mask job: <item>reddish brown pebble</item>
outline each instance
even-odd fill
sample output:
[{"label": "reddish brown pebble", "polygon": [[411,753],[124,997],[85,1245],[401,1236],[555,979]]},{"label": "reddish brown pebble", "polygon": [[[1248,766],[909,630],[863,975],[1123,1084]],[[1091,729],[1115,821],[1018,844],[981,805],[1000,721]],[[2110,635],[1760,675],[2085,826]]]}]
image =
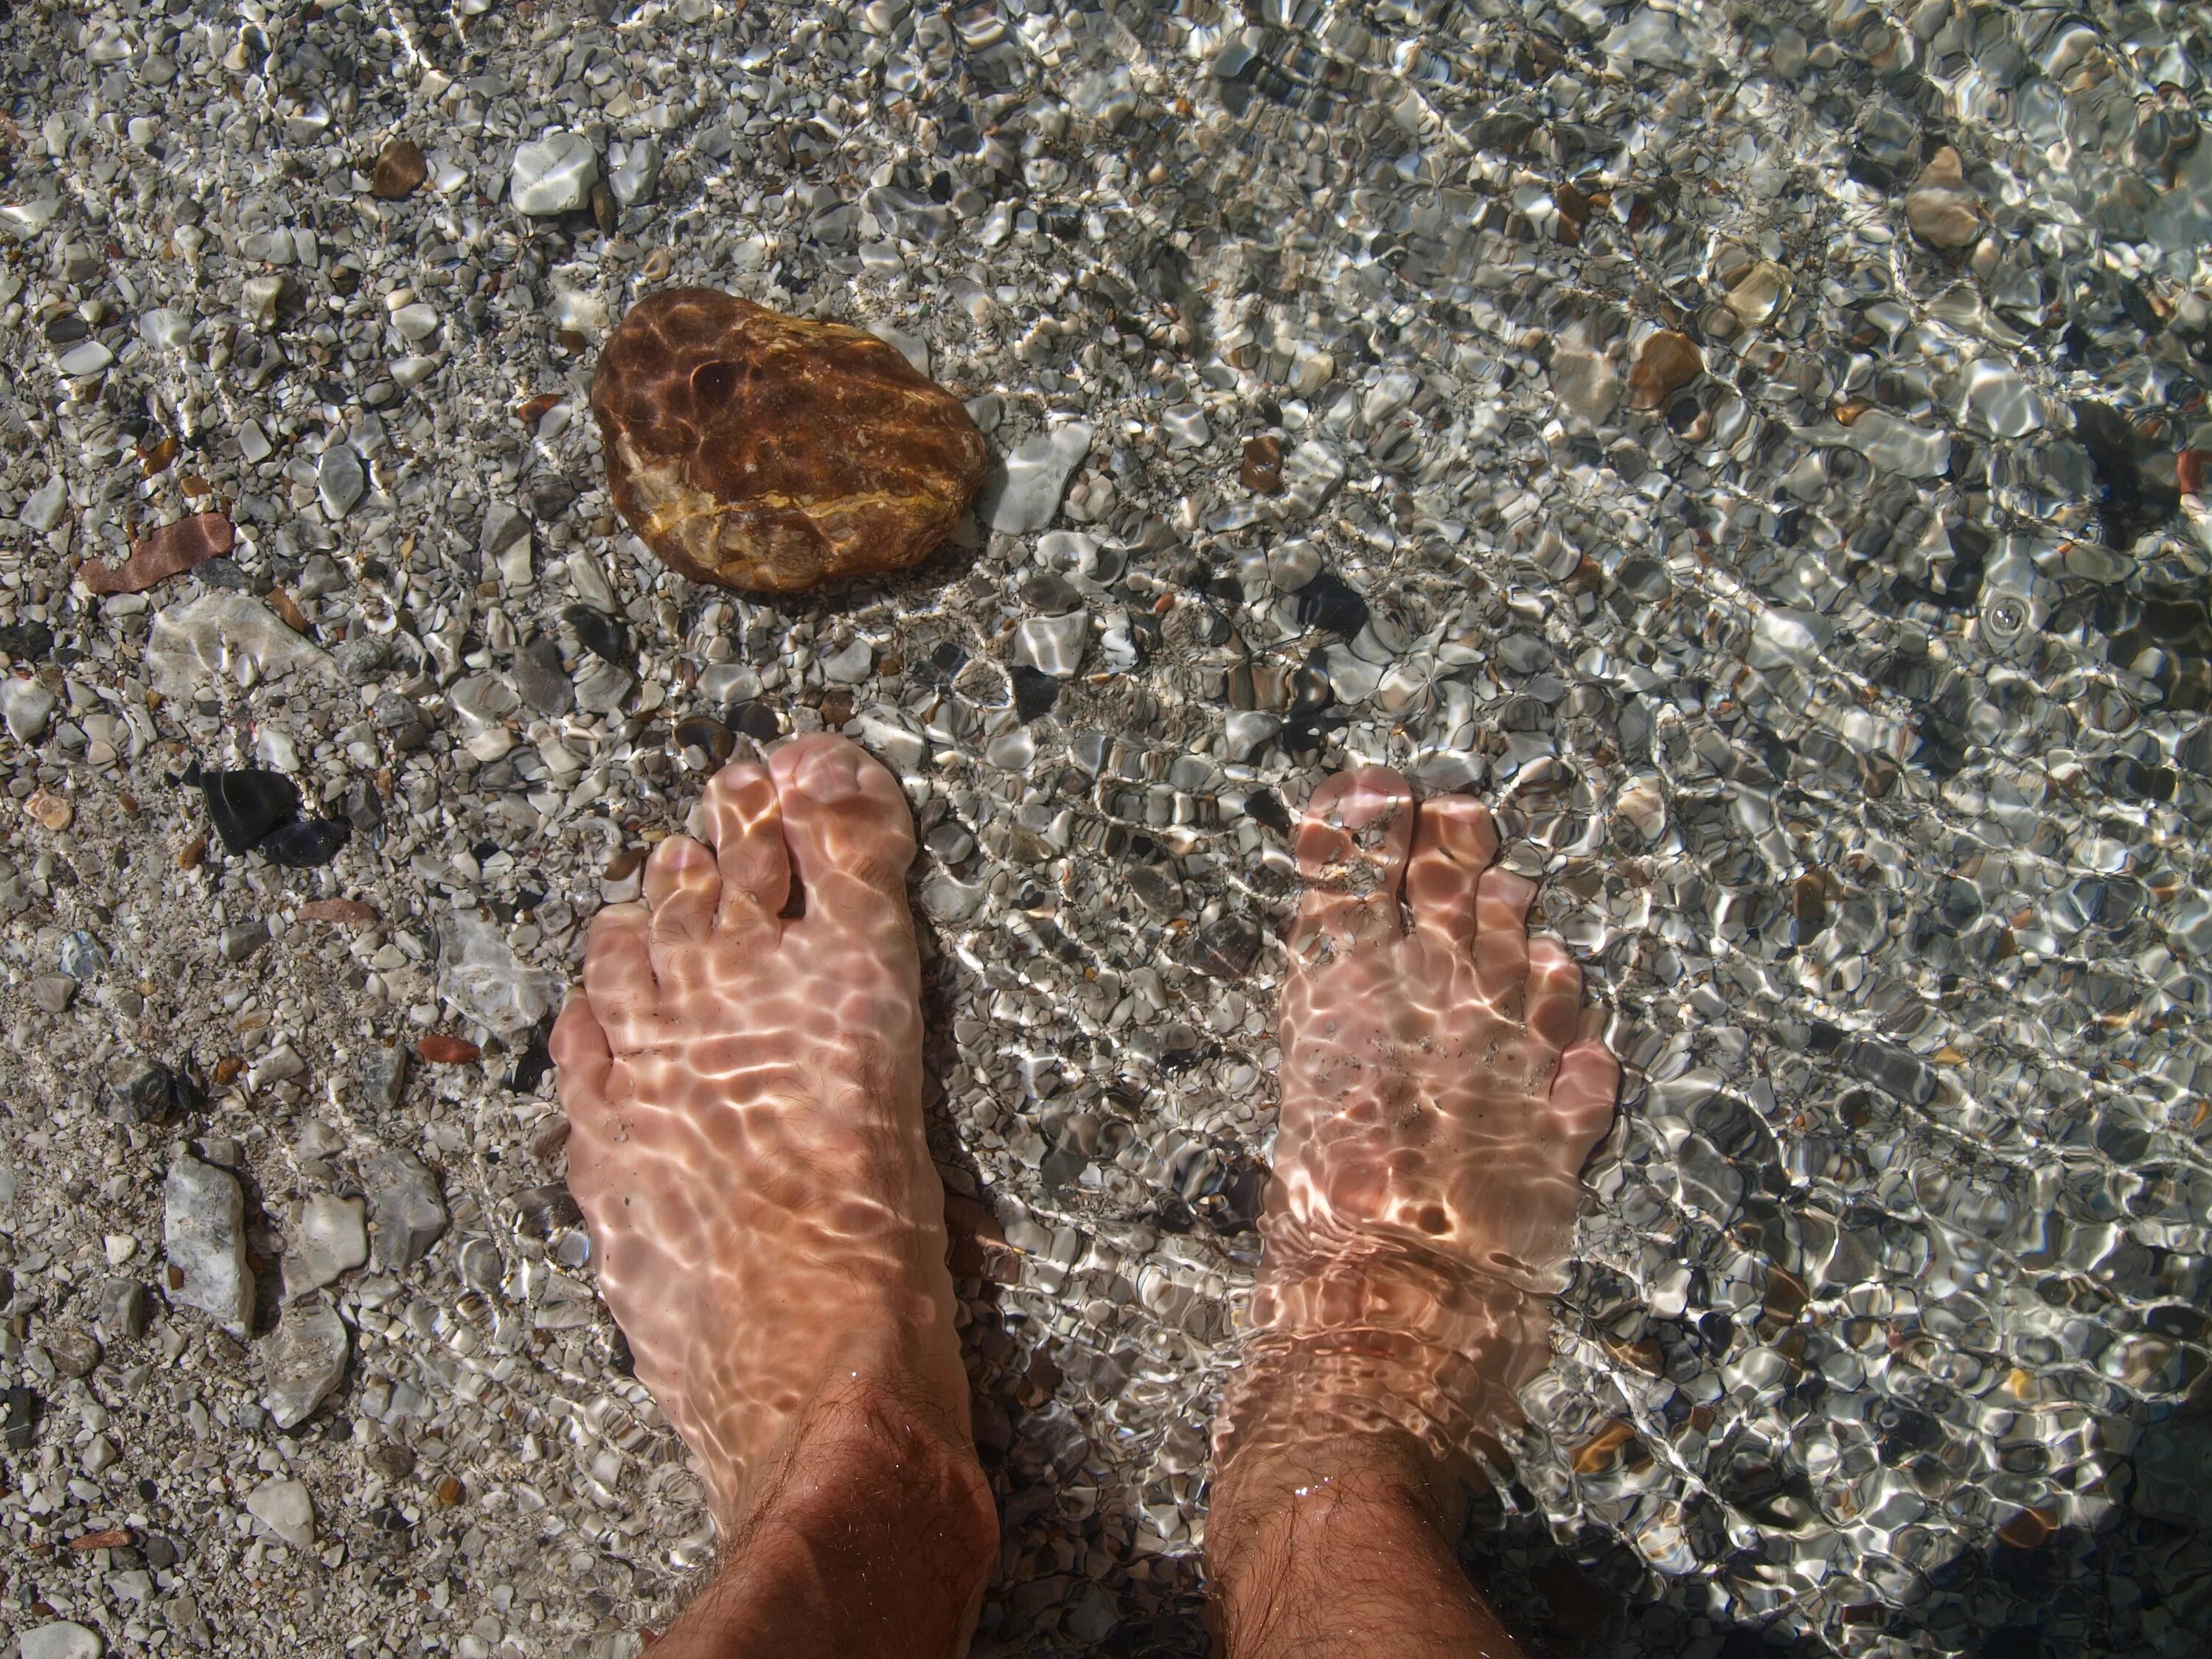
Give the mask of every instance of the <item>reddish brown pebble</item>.
[{"label": "reddish brown pebble", "polygon": [[479,1045],[447,1035],[432,1034],[421,1038],[416,1046],[417,1054],[427,1062],[436,1064],[464,1063],[476,1060],[482,1052]]},{"label": "reddish brown pebble", "polygon": [[423,184],[428,175],[426,159],[418,146],[410,140],[395,138],[386,143],[377,158],[372,179],[372,193],[380,199],[394,200],[405,198]]},{"label": "reddish brown pebble", "polygon": [[207,837],[203,835],[193,839],[180,850],[177,859],[177,867],[181,871],[188,871],[197,868],[204,859],[207,846]]},{"label": "reddish brown pebble", "polygon": [[264,597],[264,602],[294,632],[304,634],[309,629],[307,621],[297,605],[283,588],[271,588]]},{"label": "reddish brown pebble", "polygon": [[515,416],[524,425],[533,428],[561,401],[561,394],[549,392],[536,395],[516,407]]},{"label": "reddish brown pebble", "polygon": [[1998,1528],[1996,1534],[1998,1541],[2014,1548],[2029,1550],[2039,1548],[2048,1541],[2057,1530],[2057,1511],[2049,1506],[2024,1509],[2017,1512]]},{"label": "reddish brown pebble", "polygon": [[179,442],[173,435],[165,435],[155,444],[140,447],[139,453],[143,476],[149,478],[158,476],[173,463],[179,451]]},{"label": "reddish brown pebble", "polygon": [[133,1536],[126,1528],[111,1528],[82,1534],[70,1540],[68,1547],[75,1552],[86,1553],[104,1549],[113,1549],[129,1547]]},{"label": "reddish brown pebble", "polygon": [[302,905],[298,914],[302,921],[342,924],[372,924],[380,918],[375,908],[362,901],[346,898],[331,898],[312,901]]},{"label": "reddish brown pebble", "polygon": [[2206,495],[2208,483],[2212,483],[2212,450],[2191,448],[2180,451],[2176,459],[2177,485],[2184,494]]},{"label": "reddish brown pebble", "polygon": [[986,446],[959,400],[919,374],[899,351],[858,329],[785,316],[716,290],[692,288],[653,294],[638,302],[609,338],[600,356],[592,392],[615,505],[641,538],[668,566],[693,579],[749,592],[793,592],[910,568],[930,554],[966,507],[984,475]]},{"label": "reddish brown pebble", "polygon": [[450,1507],[459,1504],[466,1492],[463,1484],[458,1478],[449,1475],[441,1480],[435,1490],[437,1498],[442,1504]]},{"label": "reddish brown pebble", "polygon": [[196,475],[187,474],[179,479],[179,489],[188,498],[195,498],[210,493],[211,486],[203,478]]},{"label": "reddish brown pebble", "polygon": [[182,1269],[172,1264],[166,1267],[165,1274],[167,1288],[173,1291],[181,1289],[185,1285],[185,1278]]},{"label": "reddish brown pebble", "polygon": [[87,561],[78,573],[87,587],[95,594],[136,593],[231,550],[234,538],[232,523],[221,514],[204,513],[166,525],[139,539],[124,564],[110,567]]},{"label": "reddish brown pebble", "polygon": [[1240,480],[1243,486],[1255,493],[1270,496],[1281,494],[1284,487],[1282,475],[1284,453],[1281,441],[1273,436],[1260,436],[1247,440],[1243,447]]},{"label": "reddish brown pebble", "polygon": [[237,1055],[227,1055],[219,1060],[213,1069],[212,1079],[216,1085],[227,1085],[234,1079],[244,1068],[243,1058]]},{"label": "reddish brown pebble", "polygon": [[48,830],[58,832],[68,827],[73,817],[73,805],[67,798],[42,788],[36,790],[22,802],[22,809],[26,815]]},{"label": "reddish brown pebble", "polygon": [[1705,371],[1699,347],[1681,333],[1662,330],[1645,340],[1629,375],[1632,408],[1650,412],[1665,408],[1676,392],[1691,384]]},{"label": "reddish brown pebble", "polygon": [[1611,1468],[1620,1460],[1618,1455],[1635,1437],[1632,1424],[1618,1419],[1609,1423],[1573,1455],[1571,1465],[1577,1474],[1593,1474]]}]

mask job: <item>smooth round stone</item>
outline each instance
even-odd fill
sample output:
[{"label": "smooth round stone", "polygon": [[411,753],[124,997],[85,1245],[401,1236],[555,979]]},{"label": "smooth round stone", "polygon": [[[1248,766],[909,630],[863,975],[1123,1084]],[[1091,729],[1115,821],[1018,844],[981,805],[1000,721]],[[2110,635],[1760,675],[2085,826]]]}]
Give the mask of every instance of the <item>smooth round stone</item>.
[{"label": "smooth round stone", "polygon": [[21,1659],[99,1659],[103,1648],[99,1634],[86,1626],[70,1621],[54,1621],[24,1631],[17,1640]]},{"label": "smooth round stone", "polygon": [[684,289],[653,295],[637,303],[611,337],[599,362],[592,394],[616,507],[649,548],[668,565],[692,579],[750,592],[791,592],[908,568],[930,554],[964,509],[984,476],[985,443],[960,401],[926,379],[895,349],[857,329],[786,316],[710,289]]}]

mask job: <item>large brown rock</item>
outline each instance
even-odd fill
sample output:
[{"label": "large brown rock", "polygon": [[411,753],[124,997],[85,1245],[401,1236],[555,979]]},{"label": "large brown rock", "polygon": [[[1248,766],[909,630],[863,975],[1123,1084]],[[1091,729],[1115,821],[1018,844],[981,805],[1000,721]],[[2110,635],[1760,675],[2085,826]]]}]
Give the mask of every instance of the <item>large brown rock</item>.
[{"label": "large brown rock", "polygon": [[591,393],[616,507],[665,563],[693,579],[747,591],[789,592],[908,568],[929,555],[968,504],[985,472],[985,443],[959,401],[916,371],[896,349],[854,328],[789,317],[710,289],[684,289],[653,294],[635,306],[605,343]]}]

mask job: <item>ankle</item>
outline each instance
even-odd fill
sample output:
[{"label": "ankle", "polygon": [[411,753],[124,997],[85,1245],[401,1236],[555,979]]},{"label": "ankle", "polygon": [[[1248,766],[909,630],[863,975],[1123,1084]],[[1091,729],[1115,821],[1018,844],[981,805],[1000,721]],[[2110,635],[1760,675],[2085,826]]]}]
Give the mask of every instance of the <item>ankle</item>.
[{"label": "ankle", "polygon": [[971,1630],[998,1549],[998,1523],[994,1498],[967,1435],[947,1432],[943,1413],[894,1389],[857,1379],[819,1396],[795,1419],[780,1457],[721,1522],[725,1567],[671,1634],[701,1639],[700,1652],[776,1655],[778,1659],[860,1651],[918,1659],[951,1659]]}]

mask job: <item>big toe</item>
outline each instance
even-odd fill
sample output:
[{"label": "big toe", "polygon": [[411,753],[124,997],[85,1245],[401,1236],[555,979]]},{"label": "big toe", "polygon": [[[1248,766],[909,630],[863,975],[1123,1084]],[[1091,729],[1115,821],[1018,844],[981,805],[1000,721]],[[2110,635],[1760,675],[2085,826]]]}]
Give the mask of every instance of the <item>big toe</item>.
[{"label": "big toe", "polygon": [[1301,816],[1295,835],[1295,850],[1306,890],[1291,940],[1294,954],[1307,955],[1321,945],[1347,948],[1367,938],[1395,938],[1401,933],[1399,908],[1413,826],[1413,800],[1404,777],[1386,769],[1365,766],[1335,775],[1316,788]]},{"label": "big toe", "polygon": [[810,917],[821,911],[837,920],[858,921],[894,911],[902,927],[908,921],[903,876],[915,853],[911,814],[902,790],[887,770],[850,740],[831,734],[813,734],[788,744],[770,757],[769,769],[776,791],[786,842]]}]

